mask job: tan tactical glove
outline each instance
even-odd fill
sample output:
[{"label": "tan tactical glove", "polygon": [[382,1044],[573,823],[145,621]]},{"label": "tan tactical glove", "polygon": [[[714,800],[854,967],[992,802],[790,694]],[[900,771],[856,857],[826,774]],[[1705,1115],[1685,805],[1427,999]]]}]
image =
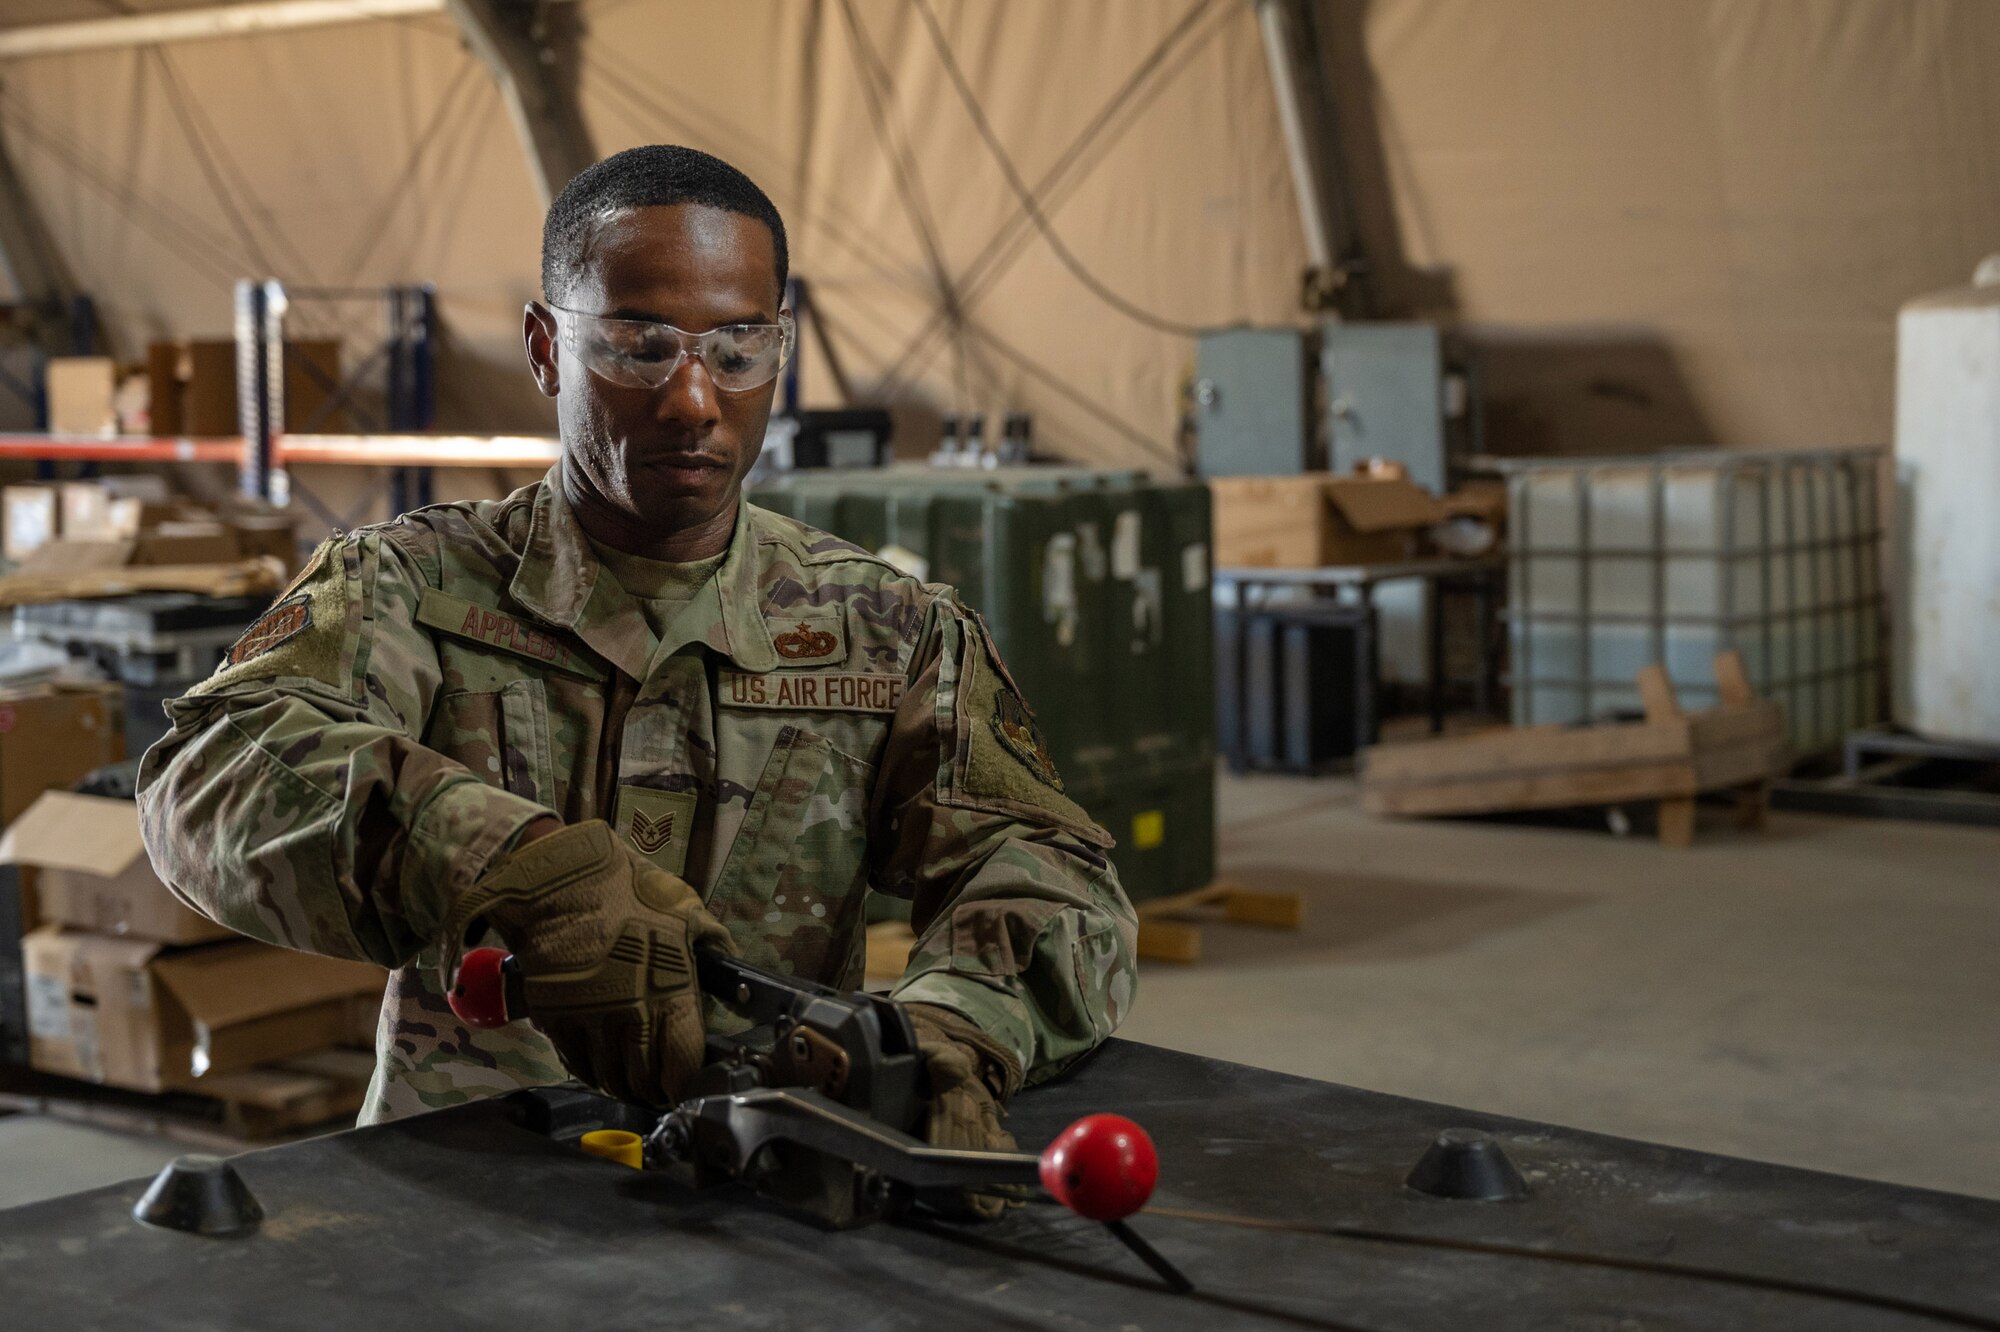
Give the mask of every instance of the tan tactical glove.
[{"label": "tan tactical glove", "polygon": [[702,999],[694,973],[692,949],[701,942],[735,952],[729,933],[705,908],[694,888],[625,848],[605,822],[596,820],[570,826],[519,846],[454,903],[445,920],[444,981],[451,985],[469,928],[482,917],[497,931],[517,961],[528,1018],[548,1037],[571,1074],[613,1097],[660,1107],[674,1104],[686,1079],[702,1065],[705,1044]]},{"label": "tan tactical glove", "polygon": [[[916,1031],[919,1050],[925,1057],[931,1092],[925,1136],[935,1146],[1009,1152],[1018,1150],[1016,1140],[1002,1125],[1004,1101],[1022,1084],[1022,1073],[1012,1053],[955,1011],[932,1005],[912,1004],[904,1006]],[[995,1219],[1003,1213],[1008,1201],[999,1194],[966,1192],[962,1198],[969,1213],[982,1219]]]}]

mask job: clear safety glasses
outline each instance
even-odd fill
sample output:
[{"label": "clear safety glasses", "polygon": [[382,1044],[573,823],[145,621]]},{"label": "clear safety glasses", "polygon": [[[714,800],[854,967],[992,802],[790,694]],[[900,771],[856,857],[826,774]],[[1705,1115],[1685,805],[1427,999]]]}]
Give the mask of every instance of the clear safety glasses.
[{"label": "clear safety glasses", "polygon": [[717,389],[734,392],[747,391],[771,382],[789,360],[795,341],[795,323],[789,313],[781,313],[776,324],[729,324],[696,335],[662,322],[608,317],[552,306],[563,345],[596,374],[613,383],[633,388],[656,389],[667,383],[691,354],[700,360]]}]

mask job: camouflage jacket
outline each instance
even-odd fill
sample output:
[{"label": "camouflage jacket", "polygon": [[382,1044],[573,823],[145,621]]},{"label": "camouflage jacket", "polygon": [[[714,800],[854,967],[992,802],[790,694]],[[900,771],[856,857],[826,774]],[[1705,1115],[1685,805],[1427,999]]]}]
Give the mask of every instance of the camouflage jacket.
[{"label": "camouflage jacket", "polygon": [[206,681],[169,706],[174,729],[144,757],[138,794],[146,843],[161,877],[194,908],[245,934],[296,949],[370,960],[391,969],[377,1041],[379,1063],[362,1122],[379,1121],[564,1077],[550,1045],[526,1022],[483,1033],[459,1024],[444,1002],[436,969],[438,927],[451,895],[481,875],[536,816],[607,820],[642,853],[696,885],[750,960],[845,989],[862,983],[866,889],[911,900],[918,941],[894,997],[953,1008],[1012,1051],[1030,1082],[1091,1050],[1117,1026],[1134,997],[1135,917],[1105,856],[1110,840],[1070,799],[984,626],[947,588],[919,583],[855,546],[745,503],[723,565],[658,641],[585,538],[552,476],[501,501],[439,505],[329,542]]}]

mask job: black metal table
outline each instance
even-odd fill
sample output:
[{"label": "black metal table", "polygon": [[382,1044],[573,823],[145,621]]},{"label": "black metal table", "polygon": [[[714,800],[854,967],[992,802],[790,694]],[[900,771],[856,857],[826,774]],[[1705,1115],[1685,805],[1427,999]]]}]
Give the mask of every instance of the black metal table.
[{"label": "black metal table", "polygon": [[[1133,1224],[1195,1282],[1195,1295],[1171,1295],[1101,1228],[1050,1205],[1029,1206],[992,1225],[899,1222],[844,1232],[821,1231],[732,1188],[700,1194],[596,1159],[530,1130],[508,1102],[486,1102],[238,1157],[241,1173],[268,1212],[260,1232],[242,1240],[207,1240],[141,1226],[128,1216],[145,1180],[0,1212],[0,1324],[12,1329],[655,1328],[737,1329],[1250,1328],[1936,1328],[1953,1322],[1815,1295],[1678,1276],[1142,1213]],[[1011,1124],[1025,1145],[1039,1146],[1078,1114],[1115,1108],[1147,1125],[1161,1149],[1160,1206],[1311,1227],[1351,1225],[1446,1241],[1530,1246],[1826,1285],[1960,1311],[1960,1325],[2000,1325],[2000,1203],[1766,1165],[1467,1112],[1114,1041],[1074,1077],[1020,1097]],[[1530,1198],[1505,1204],[1444,1201],[1405,1188],[1409,1167],[1437,1131],[1459,1125],[1492,1131],[1528,1179]]]},{"label": "black metal table", "polygon": [[[1386,583],[1415,580],[1426,585],[1427,710],[1432,733],[1443,732],[1447,680],[1443,602],[1448,594],[1468,594],[1473,598],[1480,636],[1480,665],[1473,679],[1475,711],[1490,713],[1498,694],[1499,661],[1489,637],[1508,566],[1505,558],[1432,559],[1383,564],[1331,566],[1305,569],[1234,566],[1216,568],[1215,581],[1231,584],[1234,634],[1219,650],[1232,655],[1233,672],[1224,670],[1235,681],[1225,705],[1233,710],[1233,726],[1225,725],[1227,759],[1233,772],[1249,769],[1250,711],[1245,619],[1255,589],[1304,589],[1316,597],[1349,595],[1373,619],[1375,589]],[[1380,636],[1370,632],[1369,678],[1364,692],[1370,709],[1380,692]],[[1370,710],[1361,727],[1370,743],[1379,720]]]}]

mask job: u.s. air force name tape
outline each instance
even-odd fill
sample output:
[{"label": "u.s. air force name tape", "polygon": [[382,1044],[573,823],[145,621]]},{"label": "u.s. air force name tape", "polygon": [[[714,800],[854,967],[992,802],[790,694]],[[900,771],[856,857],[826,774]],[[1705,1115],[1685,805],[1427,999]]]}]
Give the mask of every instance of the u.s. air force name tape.
[{"label": "u.s. air force name tape", "polygon": [[723,672],[720,684],[720,704],[725,707],[797,711],[835,711],[885,713],[895,711],[902,698],[905,682],[902,677],[888,674],[791,671],[777,671],[761,674]]}]

